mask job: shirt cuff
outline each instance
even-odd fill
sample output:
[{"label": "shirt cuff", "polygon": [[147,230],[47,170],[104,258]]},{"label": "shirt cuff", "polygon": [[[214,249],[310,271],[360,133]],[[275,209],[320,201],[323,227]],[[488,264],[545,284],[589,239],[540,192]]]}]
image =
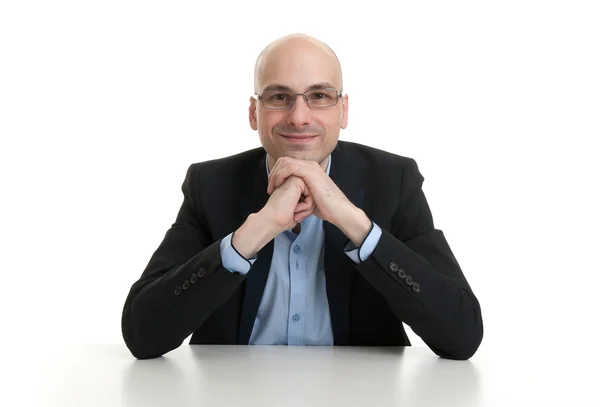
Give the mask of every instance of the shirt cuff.
[{"label": "shirt cuff", "polygon": [[251,267],[257,259],[257,255],[250,259],[247,259],[236,250],[232,243],[232,239],[235,232],[233,232],[221,240],[220,245],[221,258],[223,266],[232,273],[240,274],[244,275],[248,273]]},{"label": "shirt cuff", "polygon": [[372,221],[372,226],[370,232],[360,246],[356,247],[352,241],[348,240],[344,250],[347,255],[357,264],[358,264],[368,259],[377,246],[382,234],[381,228],[376,224]]}]

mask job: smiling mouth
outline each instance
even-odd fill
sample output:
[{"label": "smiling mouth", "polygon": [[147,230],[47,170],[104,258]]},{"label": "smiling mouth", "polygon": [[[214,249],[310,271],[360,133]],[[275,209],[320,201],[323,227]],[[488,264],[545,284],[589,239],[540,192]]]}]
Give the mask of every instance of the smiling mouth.
[{"label": "smiling mouth", "polygon": [[317,137],[317,135],[292,135],[280,134],[282,137],[295,140],[306,140],[311,139]]}]

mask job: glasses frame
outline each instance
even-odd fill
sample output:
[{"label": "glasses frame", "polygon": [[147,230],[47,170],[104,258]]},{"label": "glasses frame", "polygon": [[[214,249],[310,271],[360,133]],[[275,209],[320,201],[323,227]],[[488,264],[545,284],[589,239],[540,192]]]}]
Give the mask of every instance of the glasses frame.
[{"label": "glasses frame", "polygon": [[[337,105],[340,99],[343,95],[343,91],[339,91],[335,88],[325,87],[326,88],[311,89],[303,93],[298,93],[288,92],[292,93],[292,97],[291,102],[287,107],[283,108],[278,108],[266,107],[264,103],[262,93],[261,95],[255,94],[256,99],[260,101],[263,107],[268,110],[280,110],[278,111],[290,110],[295,104],[298,95],[302,95],[307,105],[311,109],[326,109]],[[332,90],[336,92],[336,100],[334,104],[328,106],[320,107],[312,107],[309,102],[306,93],[311,92],[319,91],[320,90]],[[287,92],[282,90],[282,93]]]}]

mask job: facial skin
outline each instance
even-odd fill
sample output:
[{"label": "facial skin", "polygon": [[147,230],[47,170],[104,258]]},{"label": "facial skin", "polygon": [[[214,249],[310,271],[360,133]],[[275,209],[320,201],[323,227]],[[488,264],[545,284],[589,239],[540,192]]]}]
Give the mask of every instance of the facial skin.
[{"label": "facial skin", "polygon": [[[328,163],[327,158],[336,146],[339,136],[340,129],[346,128],[348,116],[348,96],[344,95],[335,106],[321,109],[310,109],[302,96],[297,96],[294,104],[290,110],[267,110],[255,97],[250,97],[249,118],[251,128],[258,131],[261,143],[268,155],[269,170],[273,167],[278,158],[286,156],[302,160],[317,161],[325,171]],[[342,78],[340,64],[333,51],[320,41],[306,35],[297,34],[284,37],[270,44],[258,57],[255,70],[255,92],[260,95],[268,86],[281,85],[289,88],[295,93],[303,93],[310,87],[319,84],[342,91]],[[308,135],[316,136],[310,139],[291,138]]]}]

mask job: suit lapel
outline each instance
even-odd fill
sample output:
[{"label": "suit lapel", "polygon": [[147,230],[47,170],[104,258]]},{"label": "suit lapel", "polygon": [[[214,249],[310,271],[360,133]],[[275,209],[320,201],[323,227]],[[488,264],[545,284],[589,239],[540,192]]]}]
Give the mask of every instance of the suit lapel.
[{"label": "suit lapel", "polygon": [[[238,334],[238,344],[248,344],[262,297],[270,268],[274,245],[273,240],[260,250],[251,272],[248,273],[245,282],[245,288]],[[269,197],[267,193],[266,153],[256,167],[249,171],[243,187],[239,202],[239,206],[242,222],[244,222],[251,213],[255,213],[261,210],[266,203]]]},{"label": "suit lapel", "polygon": [[[328,222],[323,222],[325,234],[324,261],[326,280],[326,286],[335,345],[345,345],[349,344],[350,295],[351,291],[352,276],[355,271],[354,263],[343,251],[348,238],[334,225]],[[339,142],[332,154],[332,161],[330,171],[330,177],[355,206],[362,208],[364,200],[364,184],[363,179],[365,172],[344,153],[344,142]]]}]

